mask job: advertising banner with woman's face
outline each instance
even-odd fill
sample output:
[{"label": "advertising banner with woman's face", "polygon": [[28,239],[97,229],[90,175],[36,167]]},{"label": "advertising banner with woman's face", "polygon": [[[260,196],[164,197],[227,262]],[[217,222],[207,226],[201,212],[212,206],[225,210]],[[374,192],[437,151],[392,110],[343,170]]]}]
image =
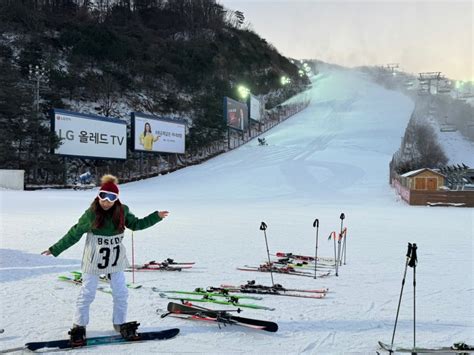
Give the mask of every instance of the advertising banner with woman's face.
[{"label": "advertising banner with woman's face", "polygon": [[132,125],[133,147],[134,152],[135,151],[177,153],[183,154],[185,151],[185,122],[180,120],[172,120],[134,112],[131,115]]},{"label": "advertising banner with woman's face", "polygon": [[244,130],[248,128],[248,109],[247,104],[225,97],[224,100],[224,116],[229,127],[235,129],[240,130]]}]

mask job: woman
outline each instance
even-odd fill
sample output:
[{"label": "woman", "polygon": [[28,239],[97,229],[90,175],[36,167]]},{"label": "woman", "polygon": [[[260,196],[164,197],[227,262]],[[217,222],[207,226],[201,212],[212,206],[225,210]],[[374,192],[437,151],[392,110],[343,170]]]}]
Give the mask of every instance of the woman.
[{"label": "woman", "polygon": [[144,131],[140,136],[140,143],[144,148],[146,150],[152,151],[153,149],[153,143],[159,140],[160,135],[159,137],[158,134],[155,138],[152,133],[151,126],[148,122],[146,122],[144,127]]},{"label": "woman", "polygon": [[89,321],[89,312],[90,306],[95,297],[100,274],[109,274],[113,298],[113,321],[114,329],[118,331],[126,338],[136,337],[136,330],[138,326],[136,322],[126,323],[128,290],[126,284],[124,269],[129,267],[125,248],[122,243],[125,227],[134,230],[142,230],[150,227],[169,215],[168,211],[156,211],[142,219],[135,217],[129,210],[128,206],[122,204],[119,199],[118,179],[111,175],[104,175],[101,180],[101,186],[97,196],[90,206],[80,218],[77,224],[70,228],[66,235],[42,254],[57,256],[80,240],[84,233],[87,233],[86,241],[82,261],[82,284],[76,304],[73,326],[70,332],[72,346],[81,346],[85,344],[86,332],[85,328]]}]

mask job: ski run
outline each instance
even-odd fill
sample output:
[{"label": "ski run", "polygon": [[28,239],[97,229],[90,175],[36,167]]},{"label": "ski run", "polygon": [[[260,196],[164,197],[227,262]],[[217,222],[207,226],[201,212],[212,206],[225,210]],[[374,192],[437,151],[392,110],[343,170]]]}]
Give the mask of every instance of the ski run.
[{"label": "ski run", "polygon": [[[414,107],[414,101],[399,92],[385,89],[360,72],[346,69],[326,69],[313,77],[311,90],[300,95],[312,100],[307,108],[263,134],[267,145],[259,145],[256,139],[236,149],[198,165],[190,166],[166,175],[120,185],[120,198],[140,218],[155,210],[169,210],[171,215],[152,228],[134,232],[134,268],[126,274],[127,282],[142,285],[139,289],[129,289],[128,319],[141,322],[140,331],[146,333],[178,328],[180,333],[168,341],[148,341],[70,350],[70,354],[95,353],[150,354],[154,353],[259,354],[301,354],[384,353],[378,342],[390,345],[405,268],[407,242],[418,245],[418,265],[416,269],[416,347],[432,349],[451,346],[456,343],[474,344],[473,212],[470,208],[408,206],[388,184],[389,163],[400,142]],[[0,327],[5,330],[0,336],[0,350],[21,347],[28,343],[67,338],[79,287],[57,279],[61,275],[74,278],[70,271],[80,270],[85,237],[57,258],[39,255],[65,234],[96,196],[97,190],[46,190],[34,191],[0,191],[2,214],[0,261]],[[170,302],[181,305],[181,298],[203,299],[203,295],[162,293],[173,290],[189,292],[209,287],[228,288],[231,295],[263,297],[259,300],[237,298],[237,305],[192,301],[193,307],[204,307],[213,311],[183,312],[162,318]],[[410,349],[413,343],[413,269],[408,266],[394,343],[398,347]],[[91,308],[87,335],[92,338],[116,336],[111,319],[113,298],[105,292],[98,292]],[[280,273],[236,270],[245,265],[257,267],[269,260],[289,258],[292,269],[305,277]],[[345,213],[346,245],[338,243],[341,226],[340,214]],[[315,218],[319,221],[319,243],[315,277]],[[465,156],[464,163],[473,166],[474,149],[457,150]],[[131,232],[127,230],[123,242],[131,262]],[[159,271],[167,257],[176,261],[165,265],[182,271]],[[325,296],[317,299],[289,296],[289,294],[317,295],[322,289]],[[269,323],[246,324],[232,317],[240,317]],[[244,287],[250,279],[266,287],[259,288]],[[242,303],[270,308],[274,311],[243,307]],[[260,329],[277,323],[278,332]],[[211,295],[214,301],[230,302],[225,297]],[[345,258],[335,267],[338,250]],[[217,313],[239,309],[242,313]],[[267,230],[259,229],[263,220]]]}]

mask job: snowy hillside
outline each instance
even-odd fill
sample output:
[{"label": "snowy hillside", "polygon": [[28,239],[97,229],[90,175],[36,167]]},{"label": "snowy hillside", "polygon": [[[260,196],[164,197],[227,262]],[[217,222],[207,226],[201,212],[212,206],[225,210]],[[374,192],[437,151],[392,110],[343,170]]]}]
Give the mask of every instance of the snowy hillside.
[{"label": "snowy hillside", "polygon": [[[129,320],[140,320],[143,330],[179,327],[182,333],[173,340],[91,349],[90,353],[206,353],[305,354],[375,353],[378,339],[390,343],[404,268],[407,242],[418,243],[417,287],[416,291],[417,343],[421,346],[449,345],[456,341],[474,342],[473,209],[410,207],[400,200],[388,184],[388,164],[399,144],[415,104],[398,92],[386,90],[370,82],[366,76],[352,71],[337,70],[324,72],[313,78],[310,107],[263,135],[269,146],[259,146],[255,141],[204,163],[163,176],[121,186],[121,199],[140,218],[153,210],[170,210],[170,216],[152,228],[134,233],[136,263],[171,258],[197,262],[191,271],[135,274],[136,282],[143,284],[143,288],[129,291]],[[0,349],[20,346],[28,341],[64,338],[71,324],[78,287],[57,281],[58,276],[79,268],[85,238],[56,258],[41,256],[41,252],[63,236],[95,197],[96,191],[66,191],[44,190],[31,192],[1,191],[0,310],[0,327],[6,330],[0,337]],[[316,217],[320,222],[320,255],[332,256],[333,244],[326,239],[330,232],[340,228],[340,212],[345,212],[347,231],[347,264],[341,268],[339,277],[317,279],[275,274],[275,281],[287,287],[309,288],[330,287],[326,299],[317,300],[267,296],[260,303],[277,309],[273,311],[245,310],[241,316],[276,321],[281,329],[274,334],[233,327],[221,329],[214,325],[168,318],[160,319],[155,309],[166,309],[167,302],[150,288],[192,290],[196,287],[217,286],[222,283],[237,284],[252,279],[270,285],[270,274],[236,271],[237,266],[260,264],[266,259],[265,240],[258,226],[265,220],[270,252],[286,251],[314,254],[315,229],[311,226]],[[112,297],[99,291],[91,308],[91,322],[88,327],[88,336],[114,334],[111,323]],[[413,303],[412,270],[409,268],[397,331],[396,343],[408,346],[412,343],[412,311]],[[127,230],[125,243],[131,260],[131,232]]]}]

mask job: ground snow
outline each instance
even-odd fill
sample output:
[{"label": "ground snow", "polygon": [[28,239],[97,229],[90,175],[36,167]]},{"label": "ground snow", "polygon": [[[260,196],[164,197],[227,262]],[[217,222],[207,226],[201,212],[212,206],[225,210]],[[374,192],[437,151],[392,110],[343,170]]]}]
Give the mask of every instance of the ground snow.
[{"label": "ground snow", "polygon": [[[398,92],[386,90],[372,83],[362,74],[342,70],[325,72],[314,77],[309,107],[264,135],[269,145],[263,147],[253,142],[204,163],[163,176],[121,186],[121,199],[139,217],[155,210],[170,210],[170,216],[155,227],[134,233],[136,263],[173,257],[178,260],[198,262],[193,270],[176,273],[139,273],[134,276],[145,287],[130,291],[129,320],[140,320],[142,331],[178,327],[182,333],[173,340],[91,349],[91,353],[293,353],[374,353],[378,340],[390,342],[404,269],[407,242],[418,243],[419,261],[416,277],[417,343],[421,346],[449,345],[456,341],[474,342],[473,279],[473,210],[468,208],[412,207],[405,204],[388,185],[388,165],[393,153],[397,150],[414,106],[412,101]],[[57,281],[57,276],[79,268],[85,238],[57,258],[38,255],[62,236],[88,206],[97,192],[53,190],[20,192],[1,190],[1,213],[0,296],[0,327],[6,330],[0,337],[0,349],[19,346],[28,341],[64,338],[71,323],[78,287]],[[347,264],[340,269],[340,276],[316,280],[276,274],[275,281],[287,287],[311,288],[330,287],[327,299],[315,300],[267,296],[260,303],[276,308],[274,312],[247,310],[241,315],[278,322],[280,329],[274,334],[231,327],[219,330],[217,326],[167,318],[162,320],[154,311],[166,308],[167,302],[151,291],[152,285],[164,289],[191,289],[224,283],[238,284],[250,279],[269,285],[271,275],[236,271],[236,267],[246,264],[256,265],[266,259],[265,241],[259,227],[261,221],[266,221],[269,249],[313,254],[315,231],[312,225],[314,219],[319,218],[320,255],[332,256],[334,244],[326,239],[330,232],[340,229],[340,212],[346,213],[345,224],[348,228]],[[111,322],[112,297],[99,291],[92,306],[88,336],[113,334]],[[397,343],[408,346],[412,343],[413,271],[409,268],[396,337]],[[130,257],[131,232],[127,230],[125,243]]]}]

